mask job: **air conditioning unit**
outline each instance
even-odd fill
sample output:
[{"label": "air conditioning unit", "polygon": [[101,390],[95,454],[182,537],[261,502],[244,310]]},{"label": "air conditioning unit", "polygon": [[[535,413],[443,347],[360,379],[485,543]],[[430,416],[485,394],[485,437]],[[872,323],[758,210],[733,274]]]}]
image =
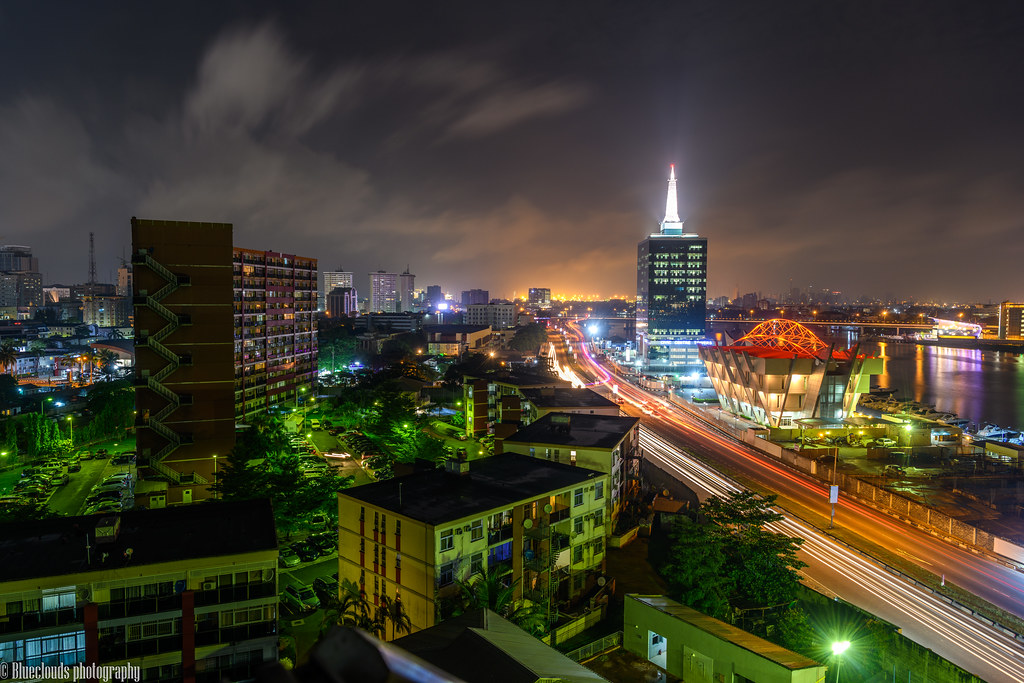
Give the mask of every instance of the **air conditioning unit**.
[{"label": "air conditioning unit", "polygon": [[217,588],[216,581],[206,581],[202,583],[202,590],[213,590]]},{"label": "air conditioning unit", "polygon": [[592,485],[588,487],[587,488],[588,491],[593,491],[595,488],[596,487]]},{"label": "air conditioning unit", "polygon": [[456,535],[460,535],[463,533],[462,529],[458,528],[454,530]]},{"label": "air conditioning unit", "polygon": [[471,530],[471,525],[466,525],[465,527],[464,525],[463,531],[468,532]]}]

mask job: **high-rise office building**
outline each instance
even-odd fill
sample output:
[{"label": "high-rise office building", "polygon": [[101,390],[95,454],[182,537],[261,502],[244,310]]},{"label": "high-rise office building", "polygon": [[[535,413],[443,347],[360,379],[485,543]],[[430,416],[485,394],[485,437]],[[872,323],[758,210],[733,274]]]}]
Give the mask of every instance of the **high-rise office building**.
[{"label": "high-rise office building", "polygon": [[663,374],[678,374],[705,371],[697,350],[705,335],[706,305],[707,239],[684,231],[684,224],[678,216],[675,172],[671,166],[665,217],[659,233],[653,234],[639,243],[636,313],[636,327],[638,360],[646,371]]},{"label": "high-rise office building", "polygon": [[383,312],[394,313],[398,312],[398,274],[381,271],[370,273],[370,296],[368,312]]},{"label": "high-rise office building", "polygon": [[415,275],[410,273],[408,269],[398,276],[398,298],[399,312],[407,312],[413,310],[413,302],[415,294]]},{"label": "high-rise office building", "polygon": [[340,268],[336,271],[322,271],[319,275],[319,283],[318,310],[323,311],[327,310],[326,301],[326,295],[334,289],[340,287],[354,288],[353,272],[343,271]]},{"label": "high-rise office building", "polygon": [[[42,279],[38,266],[38,259],[32,255],[30,247],[13,245],[0,246],[0,308],[27,308],[32,309],[45,305],[42,289]],[[26,312],[32,314],[31,310]]]},{"label": "high-rise office building", "polygon": [[432,310],[436,310],[439,304],[445,301],[445,298],[439,285],[429,285],[426,289],[426,299],[428,307]]},{"label": "high-rise office building", "polygon": [[279,253],[233,248],[231,224],[132,219],[136,363],[137,448],[140,465],[168,482],[167,504],[186,503],[211,496],[208,487],[215,479],[217,456],[224,457],[234,445],[235,423],[276,404],[292,400],[301,386],[309,386],[316,373],[316,332],[313,310],[316,299],[316,260]]},{"label": "high-rise office building", "polygon": [[530,288],[528,295],[528,302],[531,306],[539,308],[549,308],[551,305],[551,293],[549,288]]},{"label": "high-rise office building", "polygon": [[335,287],[327,296],[327,315],[332,318],[358,315],[358,299],[356,290],[351,287]]},{"label": "high-rise office building", "polygon": [[471,305],[485,304],[489,303],[489,294],[488,290],[476,289],[472,289],[461,292],[461,302],[463,309]]},{"label": "high-rise office building", "polygon": [[132,270],[130,265],[123,265],[118,268],[117,275],[116,296],[132,296]]}]

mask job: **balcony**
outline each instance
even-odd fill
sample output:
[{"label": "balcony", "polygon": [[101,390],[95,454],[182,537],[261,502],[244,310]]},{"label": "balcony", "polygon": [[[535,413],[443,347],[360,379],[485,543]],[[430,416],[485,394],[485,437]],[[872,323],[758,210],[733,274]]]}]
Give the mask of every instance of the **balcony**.
[{"label": "balcony", "polygon": [[201,646],[236,643],[248,640],[277,635],[277,622],[271,621],[214,629],[199,629],[196,634],[196,645]]},{"label": "balcony", "polygon": [[488,545],[494,545],[512,538],[513,534],[513,525],[511,523],[488,529]]},{"label": "balcony", "polygon": [[78,608],[68,608],[43,612],[29,612],[18,614],[9,614],[0,618],[0,634],[9,633],[15,633],[45,628],[51,628],[83,622],[82,610]]},{"label": "balcony", "polygon": [[254,599],[272,597],[276,595],[274,582],[266,582],[268,583],[248,584],[195,592],[195,606],[201,606]]}]

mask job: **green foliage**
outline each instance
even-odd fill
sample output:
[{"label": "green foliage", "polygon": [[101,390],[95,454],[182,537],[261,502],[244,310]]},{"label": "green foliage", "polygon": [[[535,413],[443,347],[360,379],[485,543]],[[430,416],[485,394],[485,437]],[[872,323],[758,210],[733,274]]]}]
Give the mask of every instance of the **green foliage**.
[{"label": "green foliage", "polygon": [[515,601],[514,596],[520,579],[509,581],[504,577],[489,572],[484,567],[481,571],[464,580],[458,580],[459,593],[455,607],[456,614],[476,609],[487,608],[530,633],[537,635],[544,633],[548,627],[546,610],[543,605],[529,604],[523,601]]},{"label": "green foliage", "polygon": [[515,335],[509,344],[510,349],[526,353],[536,353],[547,340],[547,329],[545,325],[540,323],[534,323],[522,327],[517,330]]},{"label": "green foliage", "polygon": [[671,596],[682,603],[716,618],[724,618],[729,610],[728,595],[732,594],[732,578],[726,567],[725,539],[708,524],[699,524],[682,515],[674,525],[670,533],[671,541],[666,564],[662,567],[662,573],[668,583]]},{"label": "green foliage", "polygon": [[15,378],[10,374],[2,374],[0,377],[0,405],[9,406],[19,400],[20,396],[18,392],[19,384]]},{"label": "green foliage", "polygon": [[337,492],[352,485],[353,477],[340,477],[332,467],[322,475],[312,478],[305,477],[299,468],[299,457],[290,452],[287,435],[280,421],[268,416],[257,416],[251,420],[249,428],[237,434],[235,447],[227,456],[223,465],[219,470],[215,487],[218,497],[227,500],[243,500],[266,497],[271,499],[279,529],[290,531],[302,526],[305,519],[315,514],[335,516]]},{"label": "green foliage", "polygon": [[460,411],[451,415],[448,421],[453,427],[462,428],[466,427],[466,418],[465,413]]},{"label": "green foliage", "polygon": [[25,500],[17,503],[0,506],[0,523],[14,523],[31,521],[45,519],[53,516],[52,512],[48,510],[45,504],[37,500]]},{"label": "green foliage", "polygon": [[807,655],[811,657],[815,647],[816,635],[810,625],[807,613],[803,609],[789,608],[782,613],[776,623],[776,642],[786,648]]}]

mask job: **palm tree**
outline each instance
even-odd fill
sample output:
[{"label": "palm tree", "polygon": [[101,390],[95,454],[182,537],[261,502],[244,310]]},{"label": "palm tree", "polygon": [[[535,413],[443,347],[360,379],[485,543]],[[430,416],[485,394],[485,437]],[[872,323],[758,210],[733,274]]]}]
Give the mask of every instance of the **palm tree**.
[{"label": "palm tree", "polygon": [[390,620],[392,627],[392,640],[396,639],[397,633],[409,633],[411,630],[411,620],[402,603],[400,597],[390,598],[386,595],[382,595],[380,599],[380,603],[377,610],[376,619],[383,626]]},{"label": "palm tree", "polygon": [[97,354],[96,363],[101,371],[106,377],[107,381],[110,381],[114,373],[114,367],[119,357],[116,353],[108,349],[104,349]]},{"label": "palm tree", "polygon": [[0,366],[6,371],[13,376],[16,374],[18,355],[13,346],[5,343],[0,348]]},{"label": "palm tree", "polygon": [[383,636],[384,630],[384,625],[377,614],[371,614],[370,604],[365,593],[360,590],[359,586],[349,579],[342,579],[339,584],[339,595],[329,597],[324,606],[324,615],[320,627],[320,635],[321,639],[333,626],[348,626],[362,629],[379,637]]},{"label": "palm tree", "polygon": [[465,580],[459,580],[460,596],[465,610],[484,608],[492,611],[530,633],[543,633],[547,627],[546,611],[543,606],[515,600],[515,591],[521,579],[516,579],[506,584],[504,577],[489,572],[484,567],[481,571]]},{"label": "palm tree", "polygon": [[89,371],[89,379],[88,383],[92,385],[93,377],[93,370],[96,359],[96,354],[91,350],[86,350],[79,355],[79,359],[82,365],[82,370],[83,374],[87,364]]}]

